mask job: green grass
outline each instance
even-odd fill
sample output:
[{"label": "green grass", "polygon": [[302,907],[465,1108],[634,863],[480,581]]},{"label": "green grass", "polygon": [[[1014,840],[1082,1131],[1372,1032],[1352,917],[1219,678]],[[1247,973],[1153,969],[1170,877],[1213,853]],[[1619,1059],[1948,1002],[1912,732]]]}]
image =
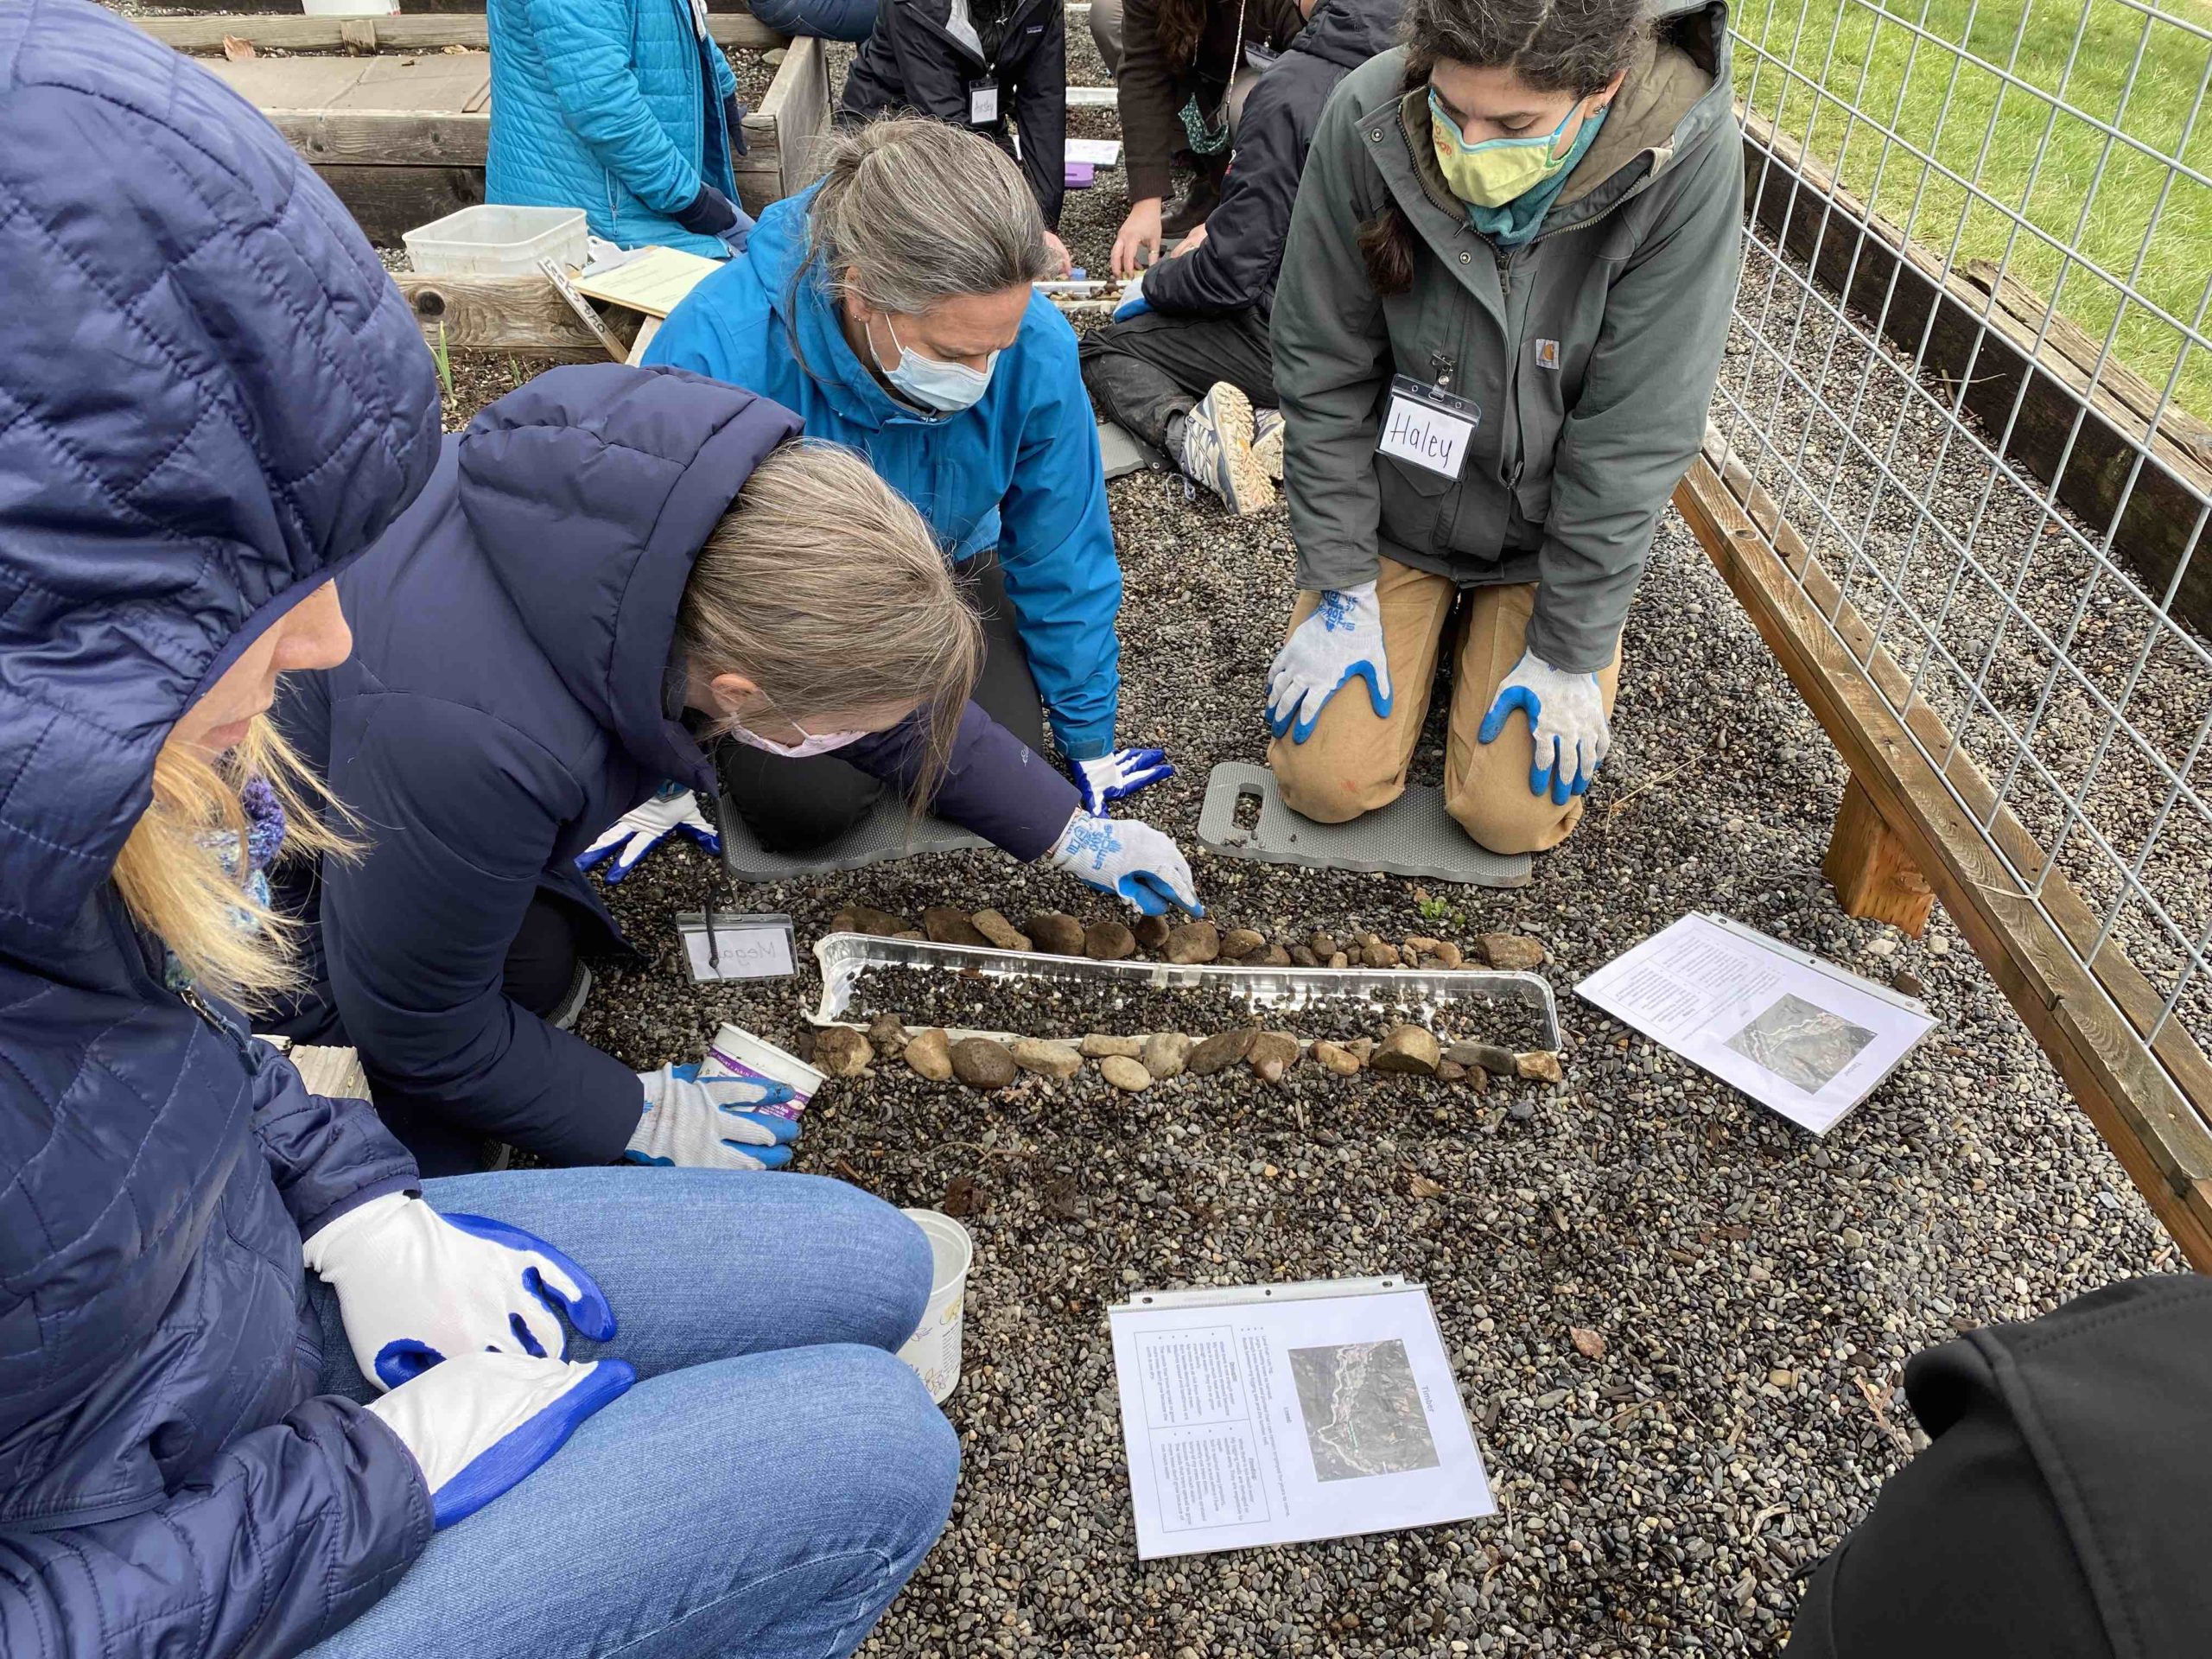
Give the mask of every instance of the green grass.
[{"label": "green grass", "polygon": [[[2212,326],[2202,311],[2212,273],[2212,189],[2174,170],[2171,158],[2212,176],[2212,96],[2204,92],[2212,43],[2171,18],[2212,29],[2212,0],[2158,0],[2158,18],[2112,0],[1740,0],[1733,14],[1736,92],[1760,118],[1809,148],[1853,193],[1940,257],[1959,238],[1958,266],[1974,257],[1999,261],[2101,343],[2119,314],[2114,355],[2159,390],[2183,358],[2176,401],[2201,417],[2212,418],[2212,355],[2119,290],[2116,277],[2202,334]],[[1885,138],[1890,131],[2002,204],[1982,201]],[[2075,260],[2011,221],[2013,210],[2082,257]],[[2113,124],[2153,153],[2113,143],[2082,116]],[[1959,47],[2026,84],[2020,87],[1961,57]]]}]

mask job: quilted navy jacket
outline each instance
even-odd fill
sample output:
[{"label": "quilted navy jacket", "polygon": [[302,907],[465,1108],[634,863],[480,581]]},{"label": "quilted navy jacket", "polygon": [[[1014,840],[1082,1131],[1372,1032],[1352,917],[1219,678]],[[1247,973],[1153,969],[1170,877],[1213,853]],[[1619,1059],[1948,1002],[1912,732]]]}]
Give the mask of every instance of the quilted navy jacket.
[{"label": "quilted navy jacket", "polygon": [[16,302],[0,308],[0,1652],[16,1659],[294,1654],[341,1626],[394,1583],[430,1535],[428,1493],[404,1444],[356,1404],[314,1394],[321,1359],[302,1257],[302,1236],[358,1203],[414,1184],[415,1167],[363,1103],[310,1096],[289,1064],[165,987],[160,948],[135,928],[109,880],[117,854],[149,803],[154,757],[180,714],[271,621],[384,527],[427,479],[437,450],[435,377],[406,308],[336,202],[264,122],[201,70],[82,0],[15,0],[0,9],[0,290]]}]

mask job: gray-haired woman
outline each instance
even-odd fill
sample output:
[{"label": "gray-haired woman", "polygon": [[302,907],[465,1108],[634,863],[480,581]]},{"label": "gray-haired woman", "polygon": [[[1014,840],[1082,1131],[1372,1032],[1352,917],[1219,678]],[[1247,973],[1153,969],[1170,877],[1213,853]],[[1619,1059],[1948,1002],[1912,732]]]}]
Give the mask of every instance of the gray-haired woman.
[{"label": "gray-haired woman", "polygon": [[[1095,426],[1070,326],[1030,285],[1053,270],[1039,211],[1015,163],[983,138],[931,121],[897,118],[845,131],[833,141],[823,181],[765,213],[746,256],[701,283],[669,318],[646,357],[745,386],[798,412],[807,434],[854,446],[925,515],[985,610],[988,648],[977,702],[1027,743],[1039,741],[1039,698],[1089,813],[1172,773],[1159,750],[1119,746],[1117,613],[1122,594]],[[759,835],[784,848],[820,843],[854,823],[874,798],[875,783],[833,759],[792,760],[731,752],[723,764],[724,787]]]}]

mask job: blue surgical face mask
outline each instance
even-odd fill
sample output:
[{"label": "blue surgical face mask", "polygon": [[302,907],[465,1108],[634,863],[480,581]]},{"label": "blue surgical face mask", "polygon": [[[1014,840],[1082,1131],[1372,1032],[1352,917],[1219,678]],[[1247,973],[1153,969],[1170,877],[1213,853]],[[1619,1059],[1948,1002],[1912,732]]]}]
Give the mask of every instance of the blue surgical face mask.
[{"label": "blue surgical face mask", "polygon": [[1000,353],[995,350],[987,355],[982,370],[927,357],[901,343],[887,312],[883,320],[901,359],[896,367],[885,368],[875,349],[871,328],[868,340],[878,369],[891,385],[917,406],[950,415],[973,406],[985,393]]}]

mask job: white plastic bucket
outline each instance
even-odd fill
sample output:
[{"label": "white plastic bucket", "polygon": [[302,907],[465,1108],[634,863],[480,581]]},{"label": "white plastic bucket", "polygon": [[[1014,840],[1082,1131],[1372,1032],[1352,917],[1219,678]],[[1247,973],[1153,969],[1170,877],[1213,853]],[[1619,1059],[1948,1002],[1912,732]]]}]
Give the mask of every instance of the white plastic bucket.
[{"label": "white plastic bucket", "polygon": [[897,1356],[919,1375],[936,1404],[942,1405],[957,1388],[961,1366],[965,1281],[973,1258],[972,1240],[959,1223],[937,1211],[908,1208],[902,1211],[918,1224],[930,1242],[934,1263],[931,1294],[919,1327]]},{"label": "white plastic bucket", "polygon": [[793,1097],[789,1103],[757,1108],[760,1113],[796,1120],[827,1078],[826,1074],[783,1050],[734,1025],[726,1023],[718,1029],[709,1046],[708,1061],[718,1062],[721,1071],[758,1080],[780,1082],[793,1090]]}]

